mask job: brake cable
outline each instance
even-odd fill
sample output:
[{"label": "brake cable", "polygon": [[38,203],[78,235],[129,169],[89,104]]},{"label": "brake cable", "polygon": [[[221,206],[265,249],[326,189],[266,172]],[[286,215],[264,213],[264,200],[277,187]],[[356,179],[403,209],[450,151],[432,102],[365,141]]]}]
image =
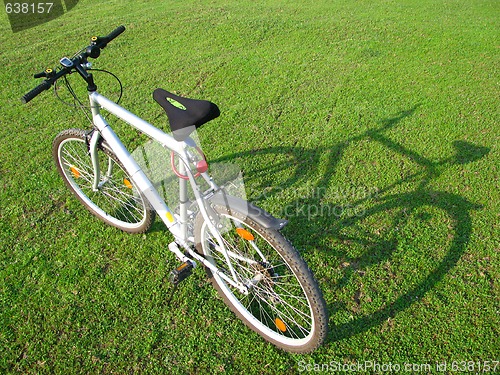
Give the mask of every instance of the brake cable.
[{"label": "brake cable", "polygon": [[[54,82],[54,93],[58,100],[69,107],[82,109],[81,110],[92,125],[92,120],[88,110],[90,107],[89,105],[85,105],[78,97],[66,76],[67,75],[63,75],[64,83],[72,97],[73,97],[76,104],[65,101],[58,93],[58,88],[57,81]],[[118,82],[120,89],[120,93],[116,102],[118,105],[123,95],[123,86],[121,81],[116,75],[109,71],[102,69],[98,69],[90,68],[86,71],[97,71],[105,73],[111,75]],[[75,72],[69,73],[71,74]]]}]

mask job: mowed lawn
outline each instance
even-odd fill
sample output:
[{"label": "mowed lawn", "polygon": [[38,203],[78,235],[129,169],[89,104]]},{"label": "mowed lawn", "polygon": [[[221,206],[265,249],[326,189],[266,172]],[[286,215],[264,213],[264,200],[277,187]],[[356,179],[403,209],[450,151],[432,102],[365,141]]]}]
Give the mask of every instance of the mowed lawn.
[{"label": "mowed lawn", "polygon": [[[128,1],[80,0],[76,7],[54,21],[13,34],[4,11],[0,17],[0,203],[0,372],[31,374],[114,373],[212,374],[217,373],[273,374],[357,369],[368,374],[390,369],[426,373],[446,372],[500,370],[500,245],[499,126],[500,4],[497,0],[313,1]],[[91,35],[105,35],[122,23],[128,29],[105,49],[93,66],[117,73],[124,85],[123,105],[158,127],[167,128],[165,113],[152,99],[152,91],[158,86],[185,96],[211,100],[219,105],[222,116],[201,128],[198,133],[204,151],[211,162],[236,164],[242,169],[248,198],[289,223],[284,231],[313,269],[328,305],[330,331],[327,342],[311,355],[284,354],[245,327],[218,298],[200,266],[171,298],[168,274],[178,263],[167,247],[172,238],[159,220],[146,235],[127,235],[96,220],[72,197],[58,176],[51,155],[52,140],[62,129],[90,127],[81,113],[59,102],[50,91],[23,106],[19,98],[38,83],[31,76],[86,46]],[[136,132],[117,122],[117,131],[132,150],[146,140]],[[103,94],[116,95],[116,87],[101,84]]]}]

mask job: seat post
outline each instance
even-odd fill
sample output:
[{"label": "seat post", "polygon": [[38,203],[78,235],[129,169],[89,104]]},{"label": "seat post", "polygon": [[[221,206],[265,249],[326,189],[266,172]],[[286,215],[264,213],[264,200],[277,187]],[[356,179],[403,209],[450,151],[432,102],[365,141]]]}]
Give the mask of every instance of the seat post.
[{"label": "seat post", "polygon": [[[187,237],[187,233],[188,211],[187,213],[188,207],[188,203],[187,180],[183,178],[179,178],[179,204],[180,224],[180,228],[181,234],[186,241]],[[186,167],[184,163],[180,157],[179,160],[179,167],[178,169],[180,174],[185,175],[186,171]]]}]

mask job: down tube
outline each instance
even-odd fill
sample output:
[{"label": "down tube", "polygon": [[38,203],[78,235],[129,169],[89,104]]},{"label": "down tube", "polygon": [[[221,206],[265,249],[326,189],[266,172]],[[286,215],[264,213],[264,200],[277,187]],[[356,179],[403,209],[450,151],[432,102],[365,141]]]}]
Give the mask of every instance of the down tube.
[{"label": "down tube", "polygon": [[94,115],[94,124],[97,128],[106,142],[122,163],[132,179],[140,190],[146,197],[168,228],[177,239],[182,239],[180,227],[173,214],[165,203],[161,198],[159,194],[151,182],[144,173],[114,132],[101,115]]}]

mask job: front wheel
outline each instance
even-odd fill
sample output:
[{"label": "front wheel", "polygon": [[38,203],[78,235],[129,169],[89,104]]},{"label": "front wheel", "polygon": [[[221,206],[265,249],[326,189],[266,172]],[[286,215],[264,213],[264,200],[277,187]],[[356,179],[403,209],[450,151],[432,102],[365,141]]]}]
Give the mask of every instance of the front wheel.
[{"label": "front wheel", "polygon": [[53,142],[53,156],[59,173],[66,184],[85,207],[93,214],[106,223],[129,233],[142,233],[148,230],[154,219],[155,215],[144,195],[140,192],[116,156],[104,142],[99,145],[97,153],[101,172],[97,190],[93,188],[94,180],[94,170],[89,150],[86,131],[78,129],[69,129],[60,133]]},{"label": "front wheel", "polygon": [[[312,351],[322,344],[327,334],[327,316],[325,303],[320,290],[310,270],[295,248],[276,230],[265,228],[244,214],[215,204],[213,208],[219,216],[217,226],[223,240],[223,245],[227,251],[230,261],[239,281],[246,285],[249,294],[243,293],[206,268],[207,273],[213,285],[224,301],[239,318],[250,328],[268,341],[289,352],[303,353]],[[201,214],[198,214],[195,223],[195,241],[198,252],[203,255],[222,272],[231,278],[231,274],[224,255]]]}]

